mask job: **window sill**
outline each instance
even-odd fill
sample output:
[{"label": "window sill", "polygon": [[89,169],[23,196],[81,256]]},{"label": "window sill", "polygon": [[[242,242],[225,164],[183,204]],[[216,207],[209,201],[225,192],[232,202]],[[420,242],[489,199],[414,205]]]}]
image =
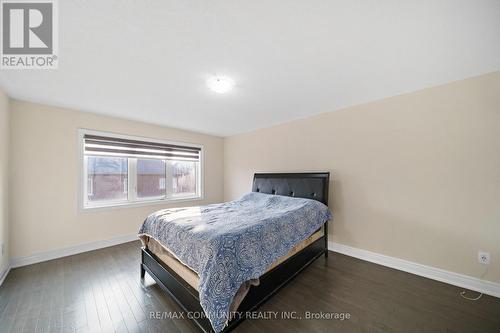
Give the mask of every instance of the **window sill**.
[{"label": "window sill", "polygon": [[199,201],[203,200],[203,196],[192,196],[190,197],[182,197],[165,199],[149,200],[141,200],[133,202],[114,203],[98,205],[92,205],[81,207],[79,209],[81,213],[109,210],[124,208],[130,208],[146,206],[160,205],[161,204],[166,205],[176,203],[188,202],[193,201]]}]

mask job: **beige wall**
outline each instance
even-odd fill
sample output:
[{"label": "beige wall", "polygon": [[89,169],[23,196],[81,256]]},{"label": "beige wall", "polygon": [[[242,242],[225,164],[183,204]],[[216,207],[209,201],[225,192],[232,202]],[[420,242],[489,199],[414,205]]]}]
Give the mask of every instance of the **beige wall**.
[{"label": "beige wall", "polygon": [[500,71],[491,74],[374,102],[228,138],[225,142],[225,200],[237,198],[251,188],[252,173],[259,172],[331,171],[332,175],[330,201],[335,217],[330,236],[335,242],[456,272],[479,277],[485,268],[476,262],[479,249],[491,252],[492,260],[486,279],[500,283]]},{"label": "beige wall", "polygon": [[219,202],[223,199],[223,138],[130,121],[20,101],[11,101],[11,163],[10,167],[11,237],[11,254],[12,258],[28,256],[42,252],[136,233],[145,217],[151,212],[173,205],[159,204],[130,208],[119,208],[88,212],[78,212],[78,158],[77,133],[78,127],[155,138],[203,144],[205,153],[204,170],[204,200],[184,202],[176,205],[194,205]]},{"label": "beige wall", "polygon": [[2,274],[7,267],[9,260],[9,250],[8,236],[9,232],[8,213],[8,165],[9,143],[9,99],[0,89],[0,247],[3,243],[4,251],[3,256],[0,251],[0,279]]},{"label": "beige wall", "polygon": [[[10,257],[21,257],[66,247],[136,233],[143,219],[151,212],[170,205],[160,205],[102,210],[82,213],[78,211],[77,128],[84,128],[157,138],[205,144],[205,200],[182,203],[189,205],[217,202],[236,198],[250,190],[253,172],[304,171],[331,171],[332,177],[330,205],[336,217],[330,239],[336,242],[472,276],[480,276],[484,268],[476,260],[478,249],[489,251],[493,258],[486,279],[500,283],[500,72],[329,113],[225,139],[201,134],[19,101],[10,101],[10,146],[7,142],[9,117],[7,96],[0,94],[0,170],[1,240],[7,240],[7,191],[6,162],[10,147]],[[0,264],[6,264],[5,255]]]}]

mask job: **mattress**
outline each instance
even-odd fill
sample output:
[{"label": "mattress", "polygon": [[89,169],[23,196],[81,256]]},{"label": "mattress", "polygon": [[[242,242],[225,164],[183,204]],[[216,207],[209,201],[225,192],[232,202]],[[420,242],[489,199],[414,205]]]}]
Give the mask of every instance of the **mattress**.
[{"label": "mattress", "polygon": [[[198,274],[193,270],[179,261],[168,248],[164,246],[157,240],[150,236],[145,235],[141,235],[140,238],[144,246],[146,247],[162,261],[166,265],[171,269],[193,288],[198,290],[199,280]],[[266,272],[271,270],[291,257],[324,235],[323,227],[309,237],[292,248],[286,255],[281,257],[270,265]],[[252,283],[256,284],[257,282]]]}]

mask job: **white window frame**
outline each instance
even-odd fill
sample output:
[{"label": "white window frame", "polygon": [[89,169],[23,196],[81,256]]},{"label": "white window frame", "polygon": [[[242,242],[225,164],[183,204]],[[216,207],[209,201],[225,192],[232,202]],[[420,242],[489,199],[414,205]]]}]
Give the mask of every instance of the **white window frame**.
[{"label": "white window frame", "polygon": [[92,180],[90,179],[87,177],[86,176],[87,182],[87,191],[89,188],[89,184],[90,186],[90,192],[89,190],[87,194],[92,195],[93,195],[93,182],[89,180]]},{"label": "white window frame", "polygon": [[[156,139],[114,133],[87,129],[78,129],[78,146],[79,150],[78,159],[78,180],[78,193],[78,204],[79,210],[83,212],[88,211],[114,208],[140,206],[158,204],[165,204],[178,202],[203,200],[204,196],[204,149],[203,145],[176,141]],[[166,163],[166,181],[165,179],[166,192],[165,196],[142,198],[137,198],[137,159],[133,158],[128,158],[128,198],[125,200],[114,200],[99,202],[89,202],[87,198],[88,175],[87,174],[87,158],[84,153],[84,137],[86,134],[112,137],[133,140],[139,140],[151,142],[186,146],[200,148],[199,162],[197,170],[197,193],[194,195],[172,195],[171,191],[172,185],[172,177],[169,177],[168,169],[169,163]]]}]

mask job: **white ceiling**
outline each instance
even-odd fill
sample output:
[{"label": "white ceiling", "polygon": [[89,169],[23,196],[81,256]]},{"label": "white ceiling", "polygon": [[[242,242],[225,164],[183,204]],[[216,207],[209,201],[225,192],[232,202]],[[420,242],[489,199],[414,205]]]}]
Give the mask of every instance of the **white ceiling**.
[{"label": "white ceiling", "polygon": [[[448,82],[500,69],[500,1],[467,0],[361,1],[304,0],[294,1],[229,0],[225,1],[151,0],[59,0],[60,29],[59,70],[0,71],[0,85],[14,98],[59,106],[225,136],[373,100]],[[235,89],[224,96],[206,89],[205,78],[211,74],[222,74],[232,77],[236,83]]]}]

